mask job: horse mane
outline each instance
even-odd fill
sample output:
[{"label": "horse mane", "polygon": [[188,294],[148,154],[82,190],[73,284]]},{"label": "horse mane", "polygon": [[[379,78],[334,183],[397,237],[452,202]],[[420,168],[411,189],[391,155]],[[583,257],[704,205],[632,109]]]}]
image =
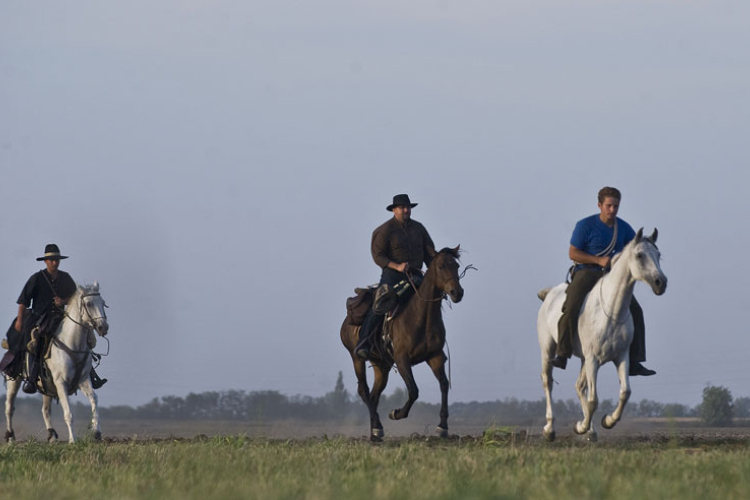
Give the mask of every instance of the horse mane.
[{"label": "horse mane", "polygon": [[437,254],[446,253],[453,256],[454,258],[459,259],[461,254],[463,253],[463,251],[459,249],[457,252],[455,248],[445,247],[440,250]]},{"label": "horse mane", "polygon": [[637,243],[645,242],[647,242],[654,246],[654,247],[658,252],[658,247],[656,243],[651,236],[644,236],[637,242],[635,237],[623,248],[623,251],[615,255],[612,259],[611,263],[611,267],[615,265],[620,258],[626,251],[630,251]]},{"label": "horse mane", "polygon": [[76,289],[70,297],[68,301],[68,308],[72,307],[77,308],[78,306],[77,301],[71,300],[73,299],[89,293],[96,293],[98,286],[95,282],[94,284],[77,285]]}]

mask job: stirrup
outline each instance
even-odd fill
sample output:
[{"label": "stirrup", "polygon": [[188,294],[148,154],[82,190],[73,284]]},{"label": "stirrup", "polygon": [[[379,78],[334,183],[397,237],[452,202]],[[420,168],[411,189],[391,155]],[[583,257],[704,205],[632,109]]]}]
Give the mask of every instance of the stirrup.
[{"label": "stirrup", "polygon": [[90,373],[91,384],[92,384],[93,389],[98,389],[102,387],[108,380],[107,378],[101,378],[97,375],[93,369],[92,369]]}]

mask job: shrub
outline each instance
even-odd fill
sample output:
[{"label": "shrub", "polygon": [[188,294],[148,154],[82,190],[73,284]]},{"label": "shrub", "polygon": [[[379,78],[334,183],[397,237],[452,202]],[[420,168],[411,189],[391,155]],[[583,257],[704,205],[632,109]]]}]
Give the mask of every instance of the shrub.
[{"label": "shrub", "polygon": [[732,397],[730,392],[727,388],[719,386],[709,386],[703,389],[703,400],[701,406],[701,418],[708,426],[721,426],[731,424],[733,414]]}]

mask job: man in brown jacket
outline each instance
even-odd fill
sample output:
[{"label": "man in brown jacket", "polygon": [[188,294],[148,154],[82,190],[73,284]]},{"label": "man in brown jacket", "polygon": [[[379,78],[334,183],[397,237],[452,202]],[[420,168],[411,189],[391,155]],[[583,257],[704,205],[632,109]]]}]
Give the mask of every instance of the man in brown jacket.
[{"label": "man in brown jacket", "polygon": [[[434,244],[424,226],[417,221],[411,219],[411,211],[418,203],[411,203],[408,194],[399,194],[393,197],[393,203],[385,208],[393,213],[393,217],[377,228],[372,234],[371,249],[373,260],[382,269],[380,285],[387,284],[392,287],[403,281],[408,280],[407,273],[416,281],[420,281],[422,264],[429,265],[435,253]],[[360,341],[355,351],[360,358],[368,359],[372,333],[379,331],[384,317],[370,309],[361,328],[359,336]],[[401,295],[400,300],[405,301],[414,291],[410,291]]]}]

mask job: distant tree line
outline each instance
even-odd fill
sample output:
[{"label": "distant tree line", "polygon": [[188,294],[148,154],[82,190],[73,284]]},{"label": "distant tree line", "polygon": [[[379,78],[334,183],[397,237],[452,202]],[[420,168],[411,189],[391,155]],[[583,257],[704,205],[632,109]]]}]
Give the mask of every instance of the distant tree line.
[{"label": "distant tree line", "polygon": [[[100,407],[100,414],[107,419],[142,419],[272,421],[291,419],[311,421],[340,421],[365,422],[370,418],[359,396],[350,394],[345,388],[340,371],[334,389],[322,397],[298,396],[287,396],[275,391],[258,391],[248,392],[237,390],[190,393],[186,397],[164,396],[137,407],[125,406]],[[625,410],[625,416],[655,418],[701,417],[708,425],[727,425],[734,418],[750,418],[750,398],[744,397],[733,400],[727,388],[710,386],[704,389],[702,403],[694,407],[673,403],[666,404],[646,399],[639,402],[630,401]],[[478,424],[499,423],[506,425],[529,425],[544,418],[546,407],[545,399],[532,401],[507,398],[501,401],[454,403],[449,408],[452,421]],[[554,401],[555,416],[560,420],[581,418],[581,409],[578,399]],[[406,390],[399,388],[390,395],[382,395],[379,406],[382,417],[391,409],[402,406],[407,398]],[[412,415],[425,415],[433,417],[439,413],[439,404],[417,402],[412,409]],[[598,411],[610,413],[616,405],[611,399],[600,401]],[[38,399],[18,398],[17,407],[33,404],[33,411],[38,411]],[[91,410],[87,404],[77,402],[73,411],[84,415]]]}]

